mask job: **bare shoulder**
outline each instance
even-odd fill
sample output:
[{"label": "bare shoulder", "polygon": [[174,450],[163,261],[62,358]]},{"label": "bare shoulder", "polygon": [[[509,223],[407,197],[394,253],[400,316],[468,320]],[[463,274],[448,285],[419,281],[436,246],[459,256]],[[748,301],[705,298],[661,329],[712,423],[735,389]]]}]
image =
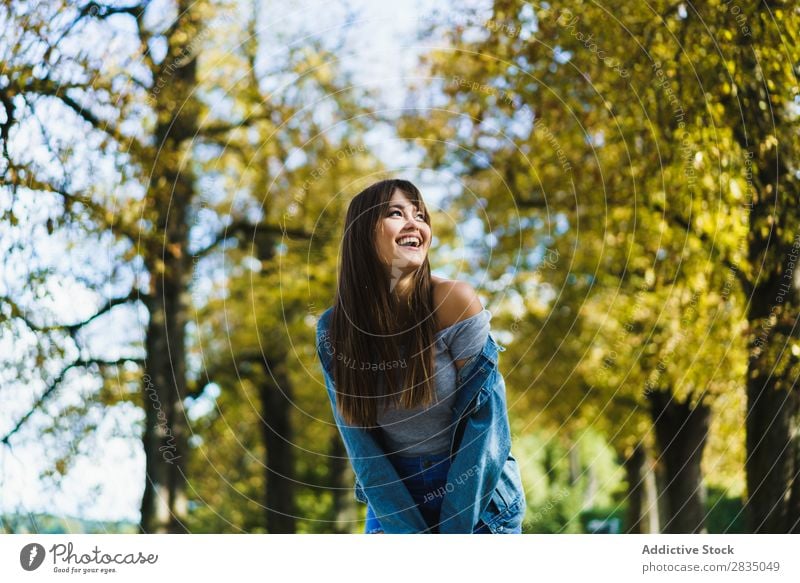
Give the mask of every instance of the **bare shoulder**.
[{"label": "bare shoulder", "polygon": [[437,329],[441,330],[479,313],[484,309],[482,304],[474,288],[468,282],[453,280],[448,280],[432,276],[433,286],[433,296],[434,308],[437,324]]}]

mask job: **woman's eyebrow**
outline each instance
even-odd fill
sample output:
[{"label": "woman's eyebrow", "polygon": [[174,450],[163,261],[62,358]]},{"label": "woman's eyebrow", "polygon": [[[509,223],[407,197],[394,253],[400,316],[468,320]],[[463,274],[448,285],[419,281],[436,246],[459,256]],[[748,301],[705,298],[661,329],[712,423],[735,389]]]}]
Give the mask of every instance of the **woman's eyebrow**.
[{"label": "woman's eyebrow", "polygon": [[[398,204],[393,204],[389,206],[390,210],[392,208],[404,209],[405,207]],[[419,208],[415,205],[411,204],[413,205],[409,205],[414,207],[414,209],[419,210]]]}]

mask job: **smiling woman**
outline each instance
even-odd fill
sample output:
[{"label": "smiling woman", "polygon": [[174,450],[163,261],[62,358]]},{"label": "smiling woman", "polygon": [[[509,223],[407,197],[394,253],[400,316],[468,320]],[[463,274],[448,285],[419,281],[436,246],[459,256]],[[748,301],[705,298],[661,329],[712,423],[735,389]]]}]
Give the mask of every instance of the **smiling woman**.
[{"label": "smiling woman", "polygon": [[[414,273],[426,263],[431,237],[430,221],[426,210],[422,210],[402,189],[395,188],[388,202],[387,210],[378,222],[375,242],[379,258],[384,267],[389,269],[390,285],[390,292],[396,292],[398,299],[406,305],[411,298],[411,287],[414,282]],[[400,305],[401,316],[408,317],[408,312]]]},{"label": "smiling woman", "polygon": [[[351,201],[346,218],[335,304],[323,313],[318,324],[317,347],[334,416],[356,475],[355,498],[367,504],[366,533],[437,533],[519,533],[525,505],[519,472],[511,452],[503,379],[497,370],[498,347],[490,333],[491,312],[484,308],[470,284],[431,276],[428,254],[432,237],[429,213],[418,189],[406,180],[385,180],[368,187]],[[354,361],[369,364],[358,368],[349,365]]]}]

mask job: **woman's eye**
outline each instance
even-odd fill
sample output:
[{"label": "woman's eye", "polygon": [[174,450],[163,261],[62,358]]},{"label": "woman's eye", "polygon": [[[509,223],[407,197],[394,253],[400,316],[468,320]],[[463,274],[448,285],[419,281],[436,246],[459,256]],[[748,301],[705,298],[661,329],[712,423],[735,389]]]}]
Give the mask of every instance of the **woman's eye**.
[{"label": "woman's eye", "polygon": [[[401,211],[400,211],[396,209],[389,211],[389,212],[387,216],[390,217],[396,215],[394,214],[398,214],[402,215]],[[424,213],[420,212],[415,216],[419,219],[424,221],[425,217]]]}]

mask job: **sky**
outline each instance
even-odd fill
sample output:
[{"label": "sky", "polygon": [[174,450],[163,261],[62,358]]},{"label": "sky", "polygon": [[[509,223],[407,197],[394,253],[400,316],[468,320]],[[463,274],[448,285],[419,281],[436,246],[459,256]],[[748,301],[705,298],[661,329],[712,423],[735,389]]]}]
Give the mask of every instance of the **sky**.
[{"label": "sky", "polygon": [[[40,460],[53,458],[65,446],[46,434],[11,449],[0,446],[0,513],[45,513],[96,520],[137,522],[144,483],[144,455],[140,443],[129,437],[138,423],[142,423],[143,413],[132,406],[107,409],[99,406],[88,414],[97,425],[97,431],[81,446],[86,450],[62,480],[42,478],[40,474],[47,466]],[[433,10],[454,13],[448,2],[436,0],[395,0],[391,3],[366,0],[353,0],[348,3],[358,15],[349,30],[346,47],[341,54],[344,67],[354,73],[356,83],[379,88],[386,107],[397,108],[403,105],[405,85],[413,75],[416,56],[428,48],[417,43],[416,32]],[[340,1],[300,0],[292,3],[267,1],[261,5],[265,26],[291,30],[297,25],[315,34],[336,34],[345,21],[346,13]],[[405,144],[385,130],[370,136],[371,145],[389,168],[405,168],[403,175],[419,185],[428,204],[434,209],[451,189],[450,178],[415,170],[420,160],[408,151]],[[96,388],[91,378],[76,378],[63,386],[48,410],[57,411],[77,402]],[[9,401],[8,391],[0,392],[0,431],[3,435],[14,423],[25,407]],[[81,307],[80,296],[70,293],[62,305],[53,308],[62,314],[71,314]],[[38,435],[36,427],[44,427],[44,419],[34,416],[26,429],[26,435]],[[199,401],[189,415],[195,416],[213,407],[213,400]],[[464,237],[470,237],[470,228],[465,228]]]}]

